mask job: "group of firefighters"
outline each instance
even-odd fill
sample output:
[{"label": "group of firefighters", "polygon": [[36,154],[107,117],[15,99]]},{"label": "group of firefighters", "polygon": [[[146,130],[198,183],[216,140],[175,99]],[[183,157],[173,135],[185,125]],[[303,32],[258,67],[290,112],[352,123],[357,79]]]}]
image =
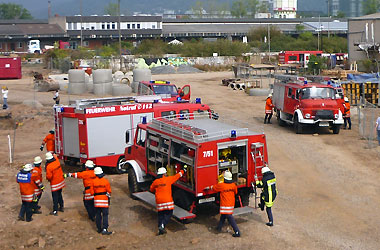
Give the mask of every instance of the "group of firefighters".
[{"label": "group of firefighters", "polygon": [[[111,187],[109,182],[106,178],[101,167],[95,167],[94,162],[88,159],[84,165],[86,169],[80,172],[64,174],[61,167],[60,161],[54,153],[54,130],[50,130],[42,143],[40,148],[41,152],[46,144],[47,152],[45,156],[46,161],[45,165],[46,177],[50,184],[53,203],[53,209],[49,214],[57,216],[59,212],[64,212],[64,203],[62,195],[62,191],[65,186],[65,178],[71,177],[83,180],[84,191],[83,192],[83,203],[88,215],[89,219],[96,222],[97,229],[98,233],[105,235],[113,234],[108,229],[108,218],[111,194]],[[40,207],[38,204],[45,188],[42,178],[42,160],[40,156],[35,156],[33,164],[25,164],[16,177],[20,190],[22,203],[19,215],[19,220],[30,222],[33,214],[41,214]],[[174,176],[167,176],[167,169],[162,167],[158,169],[156,178],[150,187],[150,191],[155,193],[156,202],[156,206],[158,213],[158,236],[167,233],[165,228],[172,216],[174,208],[174,203],[172,195],[172,185],[184,175],[187,170],[186,167]],[[213,186],[206,187],[204,191],[212,190],[216,192],[220,192],[220,220],[216,229],[220,233],[226,218],[234,230],[233,237],[240,237],[241,233],[232,215],[235,207],[235,197],[237,194],[237,187],[232,178],[232,173],[227,169],[223,174],[224,180]],[[262,168],[262,173],[263,177],[261,181],[257,180],[257,176],[255,176],[256,186],[263,189],[259,206],[262,210],[266,209],[269,221],[266,225],[273,226],[273,219],[271,208],[277,195],[276,180],[273,172],[266,166]]]},{"label": "group of firefighters", "polygon": [[[348,125],[348,129],[351,130],[351,126],[350,109],[350,105],[349,101],[347,97],[344,97],[344,102],[342,102],[339,108],[343,115],[344,122],[344,126],[343,129],[347,129],[347,125]],[[267,98],[266,97],[265,112],[264,124],[268,123],[271,124],[271,119],[273,114],[273,110],[274,106],[272,100],[272,94],[269,94]]]}]

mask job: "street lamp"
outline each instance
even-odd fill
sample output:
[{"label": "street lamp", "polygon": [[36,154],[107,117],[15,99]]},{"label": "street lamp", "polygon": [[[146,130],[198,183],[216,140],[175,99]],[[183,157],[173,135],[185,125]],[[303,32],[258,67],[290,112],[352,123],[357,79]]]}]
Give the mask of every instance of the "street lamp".
[{"label": "street lamp", "polygon": [[120,65],[120,72],[122,69],[122,56],[121,39],[121,21],[120,4],[120,0],[118,0],[118,26],[119,42],[119,49]]}]

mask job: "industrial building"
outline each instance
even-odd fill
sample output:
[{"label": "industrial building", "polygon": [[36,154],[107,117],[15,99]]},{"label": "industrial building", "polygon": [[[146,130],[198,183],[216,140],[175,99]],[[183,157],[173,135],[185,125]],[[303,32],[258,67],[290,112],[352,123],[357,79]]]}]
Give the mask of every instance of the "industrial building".
[{"label": "industrial building", "polygon": [[344,13],[346,17],[358,17],[362,15],[363,13],[363,4],[364,0],[328,0],[328,14],[331,16],[336,16],[340,13],[338,12]]}]

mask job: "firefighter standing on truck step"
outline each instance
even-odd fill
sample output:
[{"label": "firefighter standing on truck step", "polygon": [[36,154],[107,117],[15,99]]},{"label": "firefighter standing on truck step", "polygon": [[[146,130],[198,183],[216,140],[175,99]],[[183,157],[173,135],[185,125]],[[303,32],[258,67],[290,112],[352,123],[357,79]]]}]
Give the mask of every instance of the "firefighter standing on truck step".
[{"label": "firefighter standing on truck step", "polygon": [[111,194],[111,189],[109,181],[103,176],[105,176],[101,167],[96,167],[94,170],[95,177],[90,185],[90,192],[94,197],[94,204],[96,215],[96,220],[97,232],[103,235],[109,235],[113,233],[108,230],[108,219],[110,202]]},{"label": "firefighter standing on truck step", "polygon": [[172,185],[180,178],[185,174],[186,168],[185,168],[173,176],[166,176],[167,171],[166,168],[162,167],[157,170],[157,177],[154,181],[150,187],[151,192],[155,193],[156,205],[158,213],[158,236],[167,233],[165,228],[169,221],[173,213],[174,207],[174,202],[172,196]]},{"label": "firefighter standing on truck step", "polygon": [[272,102],[272,94],[269,94],[266,100],[265,111],[265,113],[264,124],[269,123],[267,124],[271,124],[271,121],[270,121],[272,117],[273,113],[273,108],[274,106]]},{"label": "firefighter standing on truck step", "polygon": [[265,205],[266,209],[266,210],[269,221],[269,222],[265,224],[268,226],[273,226],[273,217],[271,209],[273,205],[273,203],[277,195],[276,179],[274,173],[270,171],[269,167],[265,166],[261,170],[263,176],[261,181],[257,180],[257,176],[255,176],[256,183],[256,187],[261,188],[262,188],[262,190],[259,207],[260,207],[263,212]]},{"label": "firefighter standing on truck step", "polygon": [[34,159],[32,174],[32,179],[34,183],[34,195],[32,207],[33,213],[37,214],[41,214],[42,213],[38,210],[41,208],[38,204],[39,200],[41,199],[42,193],[45,188],[42,182],[42,170],[41,166],[42,160],[40,156],[36,156]]},{"label": "firefighter standing on truck step", "polygon": [[46,178],[50,183],[52,195],[53,203],[53,211],[49,214],[57,216],[58,215],[58,211],[63,212],[64,212],[64,203],[62,195],[62,191],[65,186],[64,174],[63,173],[59,160],[51,152],[47,152],[49,153],[46,153]]},{"label": "firefighter standing on truck step", "polygon": [[91,184],[95,178],[96,177],[94,171],[95,164],[91,160],[87,160],[85,164],[86,170],[81,172],[71,173],[66,174],[65,177],[71,177],[81,179],[83,179],[83,184],[84,188],[83,195],[83,199],[84,205],[87,211],[89,219],[93,221],[95,221],[94,197],[91,193],[90,188]]},{"label": "firefighter standing on truck step", "polygon": [[54,153],[55,151],[55,142],[54,129],[53,129],[49,131],[49,133],[44,139],[40,147],[40,150],[43,151],[44,146],[46,143],[46,151]]},{"label": "firefighter standing on truck step", "polygon": [[344,108],[344,112],[343,116],[344,120],[344,129],[348,128],[347,127],[347,122],[349,126],[348,129],[351,130],[351,126],[350,111],[350,105],[349,101],[347,97],[344,97],[344,105],[343,103]]},{"label": "firefighter standing on truck step", "polygon": [[31,171],[33,170],[33,166],[30,164],[26,164],[20,171],[17,175],[16,178],[17,183],[19,184],[22,203],[19,214],[18,219],[22,221],[25,221],[25,214],[26,216],[26,221],[28,222],[32,221],[32,205],[34,193],[34,184],[32,180],[32,175]]},{"label": "firefighter standing on truck step", "polygon": [[236,184],[232,181],[232,174],[228,169],[224,173],[224,181],[210,187],[206,187],[205,190],[212,190],[216,192],[220,192],[220,220],[217,227],[217,232],[221,232],[226,218],[232,227],[234,231],[233,237],[240,237],[241,235],[240,231],[233,216],[233,212],[235,204],[235,195],[237,195],[237,188]]}]

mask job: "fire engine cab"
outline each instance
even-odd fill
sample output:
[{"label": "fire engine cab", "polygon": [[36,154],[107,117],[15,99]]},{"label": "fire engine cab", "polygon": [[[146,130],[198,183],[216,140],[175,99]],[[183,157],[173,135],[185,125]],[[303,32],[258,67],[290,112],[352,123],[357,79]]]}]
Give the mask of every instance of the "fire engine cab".
[{"label": "fire engine cab", "polygon": [[185,85],[181,88],[177,88],[176,85],[173,84],[168,81],[157,81],[151,80],[153,81],[143,81],[139,82],[139,85],[137,93],[140,95],[156,95],[161,96],[164,101],[173,101],[177,100],[178,97],[184,100],[190,100],[190,96],[191,92],[190,89],[190,85]]},{"label": "fire engine cab", "polygon": [[211,111],[208,105],[202,104],[200,99],[197,99],[196,103],[184,102],[163,102],[159,96],[139,96],[135,97],[123,97],[92,99],[77,100],[75,104],[66,106],[55,106],[54,110],[56,138],[55,139],[56,152],[59,158],[64,160],[68,164],[72,165],[78,162],[84,163],[87,160],[93,160],[96,165],[109,167],[113,167],[117,173],[123,173],[127,170],[123,168],[125,148],[131,146],[134,138],[134,130],[143,117],[149,121],[154,117],[159,117],[173,115],[185,116],[190,113],[205,113],[209,115]]},{"label": "fire engine cab", "polygon": [[286,82],[282,81],[275,82],[273,92],[273,103],[275,107],[278,122],[280,126],[284,126],[286,123],[293,124],[296,131],[296,133],[302,133],[304,126],[311,125],[322,127],[328,127],[332,130],[334,134],[338,134],[344,121],[342,115],[339,102],[341,97],[335,88],[329,84],[313,83],[308,83],[306,79],[305,81]]},{"label": "fire engine cab", "polygon": [[211,192],[204,192],[204,188],[223,181],[222,173],[226,170],[230,170],[233,175],[233,179],[238,188],[236,207],[234,211],[235,215],[253,212],[253,207],[248,207],[250,193],[254,192],[254,176],[261,178],[261,169],[268,160],[265,134],[252,132],[247,129],[228,124],[220,121],[211,119],[207,116],[191,115],[191,119],[172,120],[168,117],[164,118],[155,118],[147,125],[145,121],[138,125],[133,146],[125,149],[125,157],[128,168],[128,183],[131,196],[139,199],[155,207],[154,194],[146,191],[156,176],[158,168],[165,167],[169,176],[174,175],[186,167],[187,171],[173,186],[173,197],[175,204],[174,217],[181,220],[195,217],[195,210],[198,205],[210,202],[218,202],[217,193]]}]

